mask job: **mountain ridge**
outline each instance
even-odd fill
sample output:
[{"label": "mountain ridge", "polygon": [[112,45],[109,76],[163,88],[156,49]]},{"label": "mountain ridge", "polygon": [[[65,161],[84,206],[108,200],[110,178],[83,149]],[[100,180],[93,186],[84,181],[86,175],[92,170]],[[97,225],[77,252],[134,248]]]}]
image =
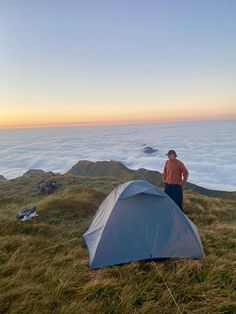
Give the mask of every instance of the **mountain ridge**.
[{"label": "mountain ridge", "polygon": [[[13,179],[5,179],[4,177],[0,176],[2,183],[13,182],[18,183],[27,182],[27,179],[34,178],[39,180],[38,182],[42,181],[47,180],[54,177],[77,176],[100,177],[113,177],[122,181],[127,181],[141,179],[146,180],[153,184],[159,186],[157,187],[163,188],[164,184],[161,177],[161,173],[159,171],[146,169],[146,168],[135,169],[131,169],[126,166],[122,162],[114,160],[106,161],[98,161],[80,160],[70,168],[65,174],[55,173],[52,171],[45,171],[41,169],[30,169],[21,176]],[[191,182],[188,182],[183,186],[183,190],[191,190],[200,194],[208,196],[229,199],[236,199],[236,191],[224,191],[216,190],[205,188]]]},{"label": "mountain ridge", "polygon": [[[132,180],[139,179],[143,179],[148,181],[162,188],[165,187],[161,177],[161,173],[159,171],[142,168],[135,170],[136,169],[131,169],[124,165],[122,162],[113,160],[109,161],[98,161],[94,162],[86,160],[79,160],[66,174],[80,175],[99,176],[113,176],[119,179],[128,179]],[[232,199],[236,199],[236,191],[229,192],[227,191],[214,190],[202,187],[191,182],[187,182],[183,187],[184,191],[189,189],[200,194],[215,197],[228,198]]]}]

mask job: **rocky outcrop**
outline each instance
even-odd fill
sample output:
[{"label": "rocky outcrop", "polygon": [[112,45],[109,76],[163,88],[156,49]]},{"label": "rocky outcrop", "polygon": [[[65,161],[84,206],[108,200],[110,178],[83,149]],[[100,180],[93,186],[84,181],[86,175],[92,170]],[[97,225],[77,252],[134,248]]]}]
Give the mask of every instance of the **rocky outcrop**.
[{"label": "rocky outcrop", "polygon": [[145,146],[147,147],[144,147],[143,152],[147,154],[151,154],[150,155],[158,151],[158,150],[153,148],[149,146]]}]

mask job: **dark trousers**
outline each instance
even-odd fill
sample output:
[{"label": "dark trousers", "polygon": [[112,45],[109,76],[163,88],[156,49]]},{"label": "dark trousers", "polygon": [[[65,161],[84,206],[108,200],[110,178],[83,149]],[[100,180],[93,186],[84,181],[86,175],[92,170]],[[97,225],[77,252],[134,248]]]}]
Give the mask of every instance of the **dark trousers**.
[{"label": "dark trousers", "polygon": [[177,204],[179,208],[183,211],[182,205],[183,201],[183,194],[182,185],[175,184],[171,184],[165,183],[165,190],[164,190],[167,195]]}]

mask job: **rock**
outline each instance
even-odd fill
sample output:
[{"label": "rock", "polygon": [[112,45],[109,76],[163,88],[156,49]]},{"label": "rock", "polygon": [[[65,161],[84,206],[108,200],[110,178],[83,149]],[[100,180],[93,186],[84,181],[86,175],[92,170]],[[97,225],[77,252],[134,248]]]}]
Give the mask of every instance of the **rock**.
[{"label": "rock", "polygon": [[59,184],[54,180],[50,180],[46,182],[42,182],[38,183],[38,192],[41,194],[50,194],[54,192],[59,188],[60,184]]},{"label": "rock", "polygon": [[153,153],[158,151],[158,150],[153,148],[149,146],[147,146],[143,149],[144,153],[149,154],[153,154]]},{"label": "rock", "polygon": [[7,180],[4,176],[0,175],[0,181],[2,181]]}]

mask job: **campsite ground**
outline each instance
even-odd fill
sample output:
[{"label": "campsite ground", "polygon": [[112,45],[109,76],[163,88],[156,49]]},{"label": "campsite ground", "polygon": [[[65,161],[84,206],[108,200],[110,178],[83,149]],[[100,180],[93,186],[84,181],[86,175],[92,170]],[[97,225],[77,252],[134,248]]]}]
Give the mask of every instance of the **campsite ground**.
[{"label": "campsite ground", "polygon": [[[38,196],[35,188],[37,180],[34,176],[0,183],[0,250],[0,313],[71,313],[156,313],[169,314],[178,312],[158,272],[150,262],[137,262],[121,266],[109,267],[93,271],[89,270],[87,254],[81,236],[88,227],[98,206],[110,191],[122,181],[110,177],[84,177],[68,175],[55,177],[62,185],[55,194],[47,196]],[[162,262],[156,262],[159,271],[167,283],[183,313],[218,313],[231,314],[236,312],[236,200],[213,198],[185,190],[185,208],[187,214],[198,227],[203,243],[206,256],[204,260],[173,260]],[[20,208],[37,203],[39,215],[31,221],[21,222],[15,219],[16,213]]]}]

